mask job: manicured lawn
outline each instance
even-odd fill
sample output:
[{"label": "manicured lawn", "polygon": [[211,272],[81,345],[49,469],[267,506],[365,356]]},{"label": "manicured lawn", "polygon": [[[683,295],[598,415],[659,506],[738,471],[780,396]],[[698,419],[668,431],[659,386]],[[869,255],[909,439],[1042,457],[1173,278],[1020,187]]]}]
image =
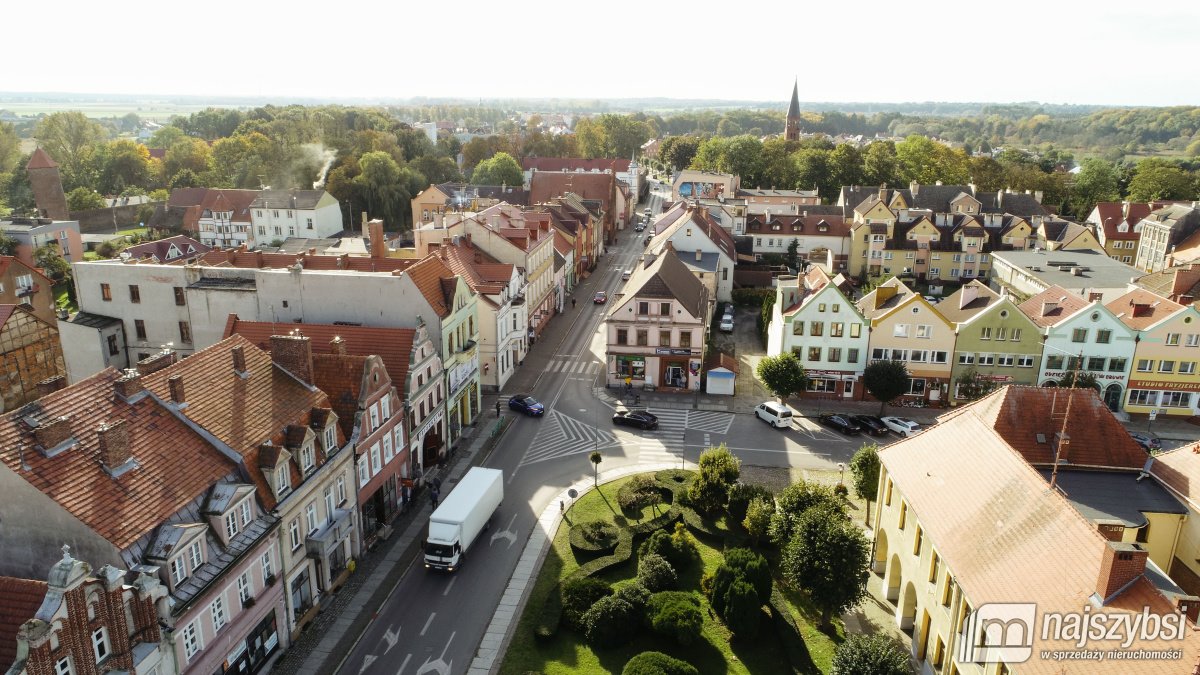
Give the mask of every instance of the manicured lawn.
[{"label": "manicured lawn", "polygon": [[[506,655],[500,672],[507,675],[523,675],[532,671],[549,675],[584,673],[619,673],[630,658],[643,651],[660,651],[692,663],[703,674],[743,673],[768,674],[793,672],[768,615],[764,610],[760,632],[751,640],[734,640],[722,622],[711,614],[707,601],[701,599],[705,618],[701,642],[684,647],[645,628],[628,644],[617,648],[594,651],[581,634],[563,625],[552,639],[538,640],[533,633],[545,600],[558,582],[591,558],[576,554],[569,544],[569,524],[603,520],[620,525],[627,522],[617,503],[617,490],[630,479],[626,478],[603,485],[580,498],[567,512],[567,519],[556,533]],[[787,593],[806,642],[813,666],[807,672],[828,672],[834,647],[843,640],[840,623],[832,639],[815,628],[819,614],[810,608],[801,593]],[[701,563],[680,571],[680,590],[699,591],[702,574],[714,572],[723,560],[720,543],[699,538],[694,534],[701,556]],[[637,568],[636,544],[634,556],[628,563],[607,570],[597,577],[615,586],[633,583]],[[653,507],[643,510],[643,519],[656,515]]]},{"label": "manicured lawn", "polygon": [[79,308],[70,301],[68,291],[69,285],[65,283],[54,285],[55,308],[65,308],[72,313],[76,312]]},{"label": "manicured lawn", "polygon": [[149,232],[148,228],[141,228],[133,227],[135,228],[124,229],[117,232],[118,235],[129,236],[133,235],[146,236]]}]

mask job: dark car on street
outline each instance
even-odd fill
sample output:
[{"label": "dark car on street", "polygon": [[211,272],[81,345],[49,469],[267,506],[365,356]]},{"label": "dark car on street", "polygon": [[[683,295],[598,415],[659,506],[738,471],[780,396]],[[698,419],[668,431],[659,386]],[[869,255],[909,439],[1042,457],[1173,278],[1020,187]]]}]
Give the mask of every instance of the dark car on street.
[{"label": "dark car on street", "polygon": [[542,416],[545,412],[545,406],[527,394],[514,394],[509,400],[509,408],[529,416]]},{"label": "dark car on street", "polygon": [[860,433],[862,429],[858,424],[854,422],[846,415],[831,413],[820,414],[818,419],[821,423],[846,435],[851,435]]},{"label": "dark car on street", "polygon": [[862,430],[871,435],[887,435],[890,430],[879,417],[871,415],[864,415],[860,414],[850,416],[850,421],[860,426]]},{"label": "dark car on street", "polygon": [[1149,453],[1149,452],[1163,449],[1159,439],[1151,434],[1140,432],[1130,432],[1131,436],[1138,445],[1144,450]]},{"label": "dark car on street", "polygon": [[617,411],[612,418],[613,424],[617,425],[637,427],[645,430],[656,429],[658,426],[658,418],[654,415],[645,411]]}]

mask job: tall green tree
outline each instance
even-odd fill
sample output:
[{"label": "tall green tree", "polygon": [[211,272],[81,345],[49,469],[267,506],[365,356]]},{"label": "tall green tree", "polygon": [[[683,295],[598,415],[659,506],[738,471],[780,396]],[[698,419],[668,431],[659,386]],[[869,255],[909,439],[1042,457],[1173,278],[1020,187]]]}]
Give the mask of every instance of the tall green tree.
[{"label": "tall green tree", "polygon": [[832,615],[850,609],[865,597],[870,555],[870,544],[858,526],[836,512],[823,508],[810,509],[800,516],[793,535],[784,550],[780,567],[785,577],[791,583],[806,590],[813,603],[821,612],[821,627],[830,627]]},{"label": "tall green tree", "polygon": [[674,136],[664,139],[660,152],[660,156],[673,170],[681,170],[690,166],[701,145],[701,139],[696,136]]},{"label": "tall green tree", "polygon": [[803,365],[793,352],[785,352],[777,356],[763,358],[759,363],[756,369],[757,376],[772,394],[779,398],[781,402],[786,402],[787,398],[803,391],[807,388],[807,376]]},{"label": "tall green tree", "polygon": [[709,448],[702,452],[698,461],[699,475],[689,487],[688,497],[690,502],[703,512],[714,514],[727,506],[729,487],[736,482],[740,474],[740,460],[730,452],[724,443],[719,446]]},{"label": "tall green tree", "polygon": [[871,635],[857,634],[848,635],[846,640],[836,648],[832,662],[832,675],[912,675],[907,649],[885,633],[876,633]]},{"label": "tall green tree", "polygon": [[[835,147],[828,157],[828,167],[830,175],[829,184],[837,189],[843,186],[862,185],[865,179],[864,160],[863,154],[855,145],[848,143],[843,143]],[[822,194],[827,199],[833,199],[833,194]]]},{"label": "tall green tree", "polygon": [[864,182],[869,185],[877,186],[886,184],[895,185],[901,181],[898,175],[898,163],[895,144],[891,141],[877,141],[868,145],[863,154],[863,164]]},{"label": "tall green tree", "polygon": [[870,525],[871,502],[877,493],[880,473],[880,463],[878,455],[879,447],[876,443],[866,443],[855,453],[850,462],[850,466],[856,495],[866,501],[866,525]]},{"label": "tall green tree", "polygon": [[86,168],[90,157],[95,148],[107,138],[107,133],[103,126],[93,121],[79,112],[56,112],[44,118],[37,124],[34,134],[39,143],[59,166],[65,187],[70,190],[86,182]]},{"label": "tall green tree", "polygon": [[360,188],[365,199],[369,217],[382,219],[390,228],[400,228],[406,223],[409,216],[410,197],[405,184],[408,176],[390,155],[384,152],[370,152],[362,156],[358,161],[361,172],[354,180]]},{"label": "tall green tree", "polygon": [[104,198],[94,190],[84,187],[78,187],[66,194],[69,211],[82,211],[103,208],[106,204]]},{"label": "tall green tree", "polygon": [[16,132],[15,127],[10,123],[0,121],[0,175],[12,172],[21,156],[20,149],[20,139]]},{"label": "tall green tree", "polygon": [[172,177],[185,169],[190,171],[198,177],[208,172],[211,152],[209,145],[202,139],[186,137],[178,140],[171,147],[166,150],[163,161],[164,174]]},{"label": "tall green tree", "polygon": [[145,188],[150,186],[153,180],[151,159],[147,147],[133,141],[122,139],[99,146],[95,155],[99,182],[97,188],[105,194],[120,195],[130,187]]},{"label": "tall green tree", "polygon": [[472,172],[471,181],[473,185],[488,185],[497,186],[501,185],[514,186],[522,186],[524,181],[524,175],[519,163],[508,153],[500,152],[478,164]]},{"label": "tall green tree", "polygon": [[1098,158],[1089,158],[1082,161],[1079,171],[1075,177],[1071,195],[1071,202],[1075,215],[1079,218],[1085,218],[1098,202],[1120,200],[1120,173],[1114,163]]},{"label": "tall green tree", "polygon": [[880,414],[883,414],[884,407],[903,394],[908,390],[909,373],[903,361],[879,360],[868,364],[864,370],[863,379],[864,386],[869,393],[880,402]]},{"label": "tall green tree", "polygon": [[833,512],[840,512],[844,518],[845,501],[829,486],[811,481],[802,480],[789,486],[779,493],[775,500],[775,507],[768,530],[770,540],[779,548],[784,548],[792,538],[800,518],[805,512],[818,507]]},{"label": "tall green tree", "polygon": [[1158,200],[1180,200],[1196,197],[1196,177],[1177,164],[1160,158],[1148,158],[1139,161],[1129,185],[1129,199],[1140,202]]},{"label": "tall green tree", "polygon": [[175,142],[186,136],[185,132],[180,127],[173,125],[165,125],[156,130],[147,141],[146,144],[148,148],[163,149],[170,148]]}]

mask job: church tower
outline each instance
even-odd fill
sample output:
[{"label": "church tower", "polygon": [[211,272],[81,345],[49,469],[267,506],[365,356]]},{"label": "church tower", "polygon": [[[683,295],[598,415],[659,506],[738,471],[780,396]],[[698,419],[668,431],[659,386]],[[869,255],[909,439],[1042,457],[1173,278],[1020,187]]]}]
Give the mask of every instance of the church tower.
[{"label": "church tower", "polygon": [[62,185],[58,166],[42,148],[38,147],[31,156],[26,168],[38,211],[38,215],[56,220],[67,220],[69,216],[66,198]]},{"label": "church tower", "polygon": [[800,111],[798,97],[798,79],[794,87],[786,118],[785,135],[785,140],[792,141],[799,139],[800,125]]}]

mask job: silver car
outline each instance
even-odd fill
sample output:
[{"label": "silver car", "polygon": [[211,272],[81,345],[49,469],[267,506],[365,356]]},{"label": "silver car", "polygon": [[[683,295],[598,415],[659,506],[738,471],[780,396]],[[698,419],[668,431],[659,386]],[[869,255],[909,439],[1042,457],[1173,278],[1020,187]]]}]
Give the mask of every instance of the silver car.
[{"label": "silver car", "polygon": [[880,419],[888,428],[903,437],[910,437],[916,435],[921,432],[920,424],[905,418],[894,416],[885,416]]}]

